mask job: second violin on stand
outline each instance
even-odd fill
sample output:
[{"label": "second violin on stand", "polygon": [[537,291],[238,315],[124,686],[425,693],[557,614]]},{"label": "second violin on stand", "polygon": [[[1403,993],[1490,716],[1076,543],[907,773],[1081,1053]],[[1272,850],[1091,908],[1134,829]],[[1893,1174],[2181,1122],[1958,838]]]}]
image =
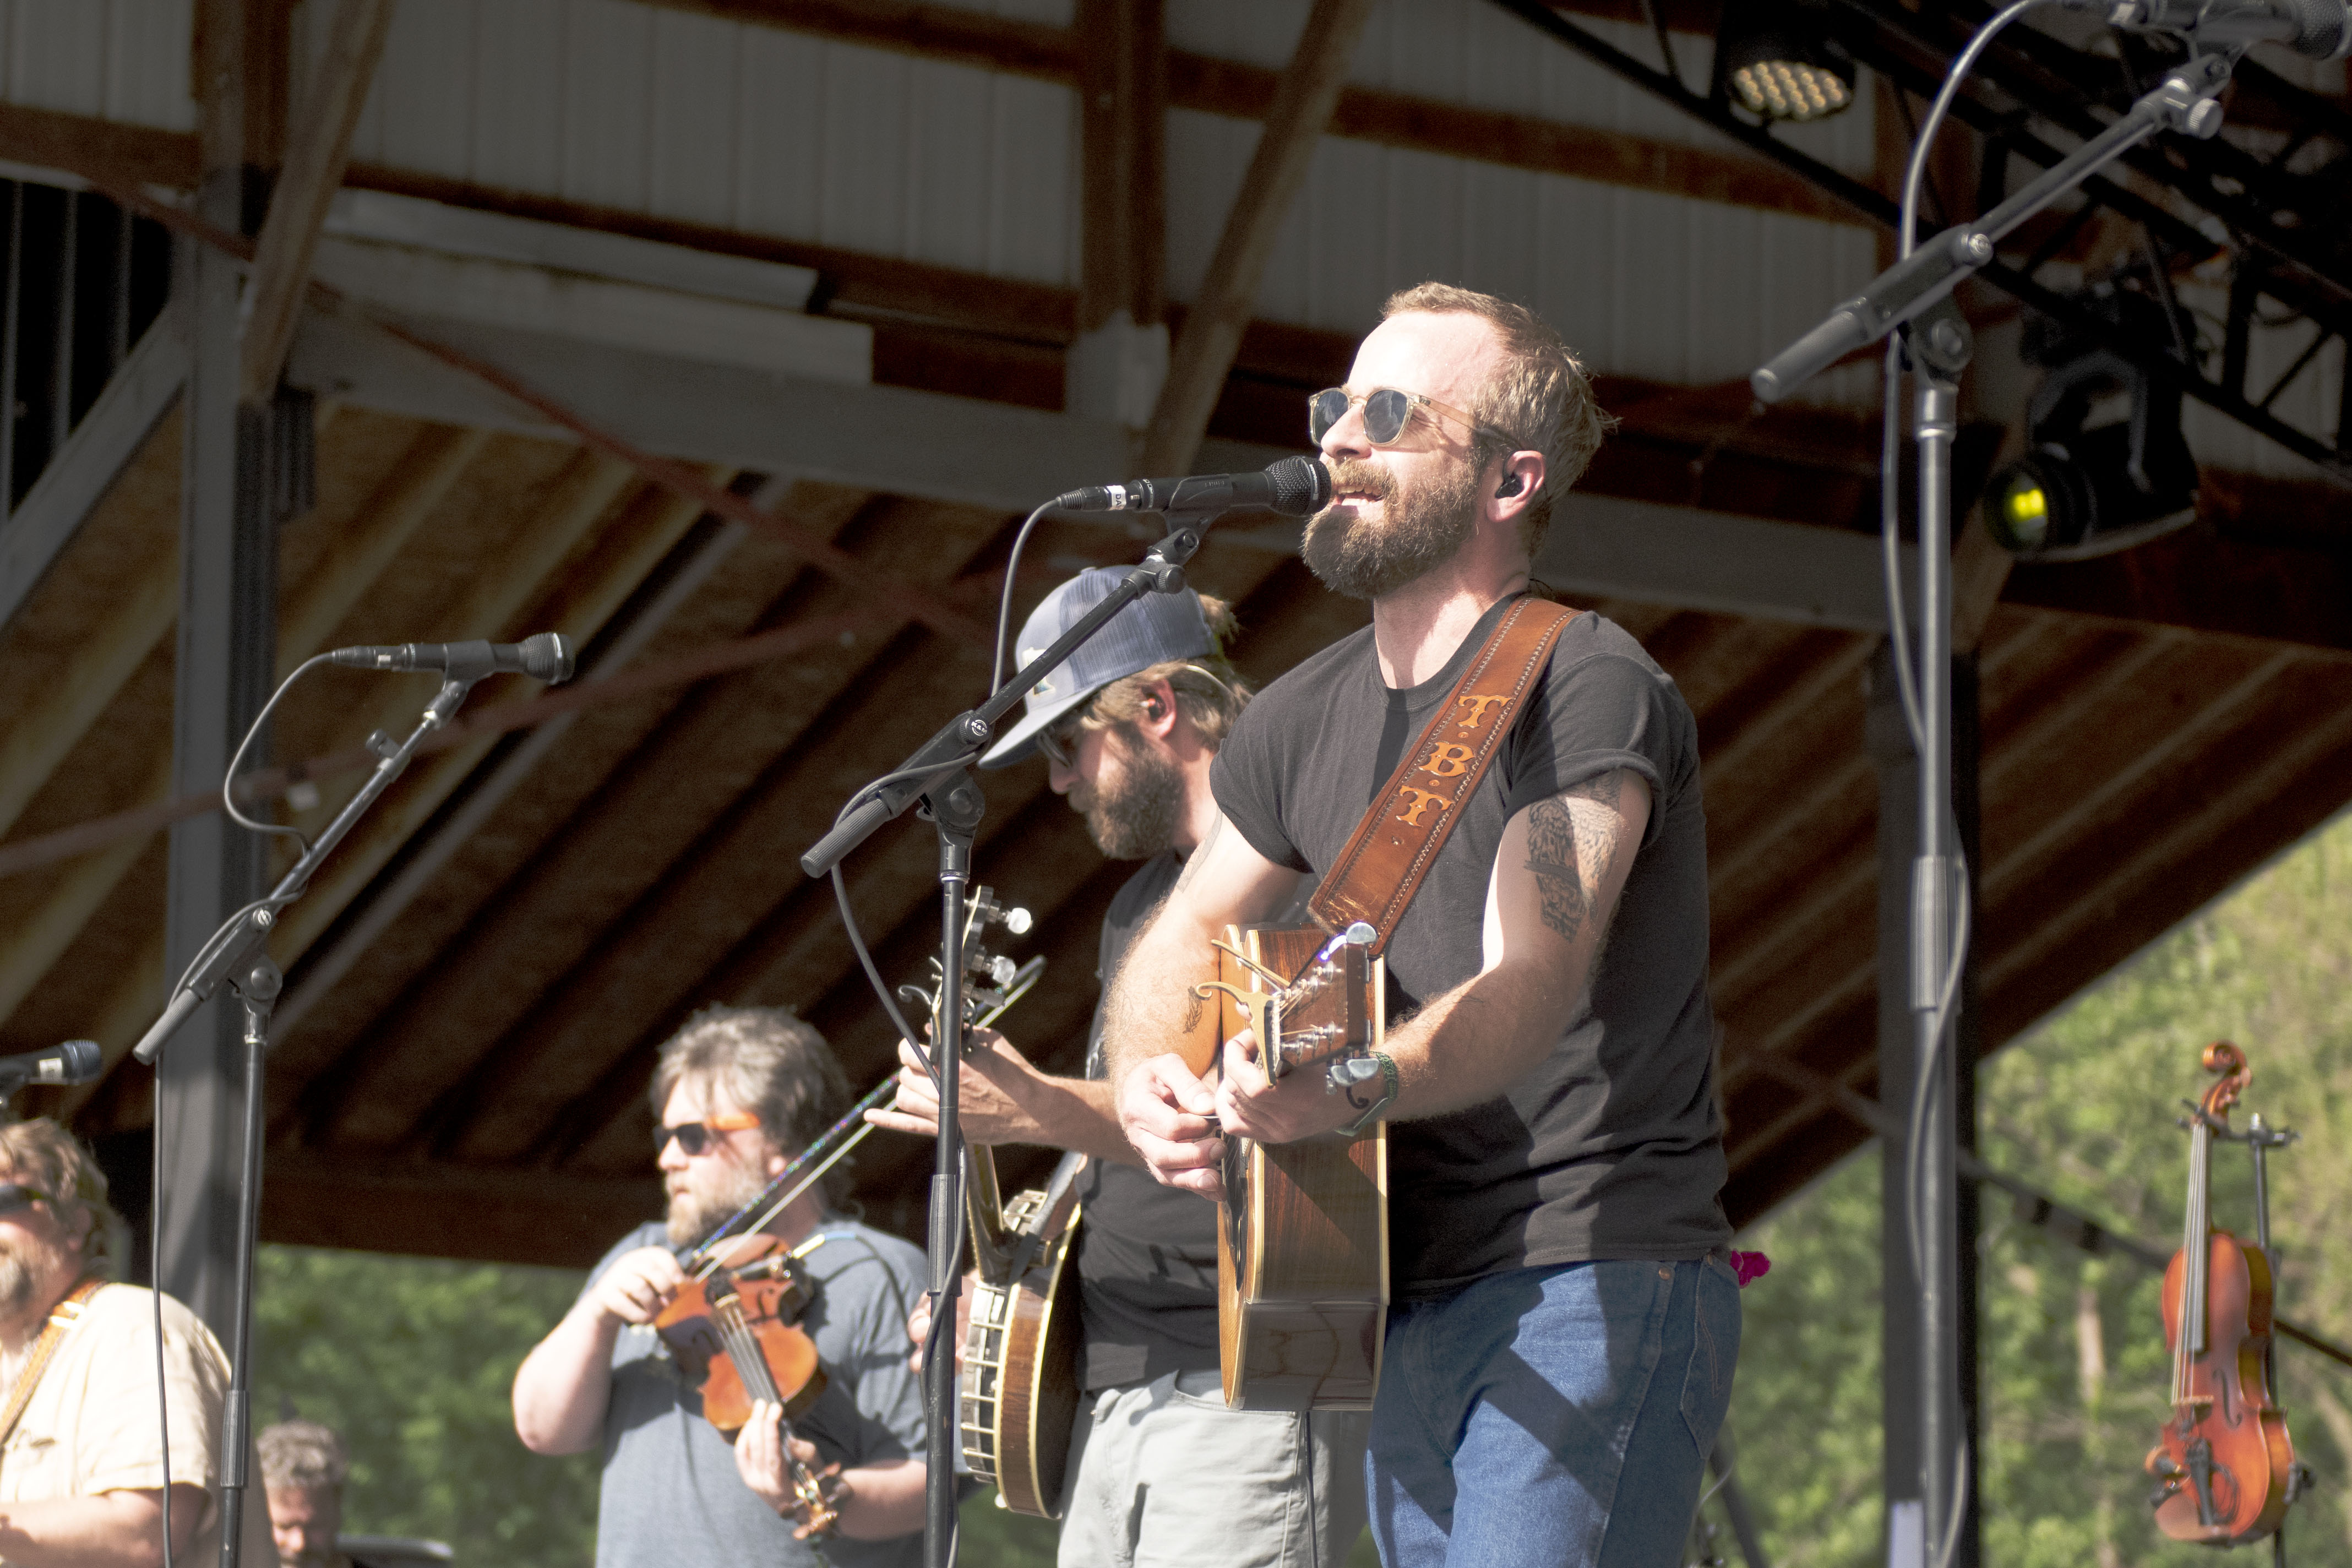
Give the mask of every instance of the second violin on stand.
[{"label": "second violin on stand", "polygon": [[[2261,1179],[2267,1146],[2290,1137],[2256,1127],[2248,1136],[2232,1133],[2227,1118],[2252,1076],[2242,1050],[2220,1041],[2203,1052],[2203,1068],[2221,1077],[2193,1108],[2183,1245],[2166,1270],[2161,1299],[2164,1325],[2173,1353],[2169,1419],[2144,1467],[2159,1482],[2150,1499],[2158,1526],[2172,1539],[2221,1546],[2242,1545],[2277,1535],[2307,1473],[2297,1459],[2273,1392],[2272,1352],[2273,1272],[2269,1245],[2266,1184]],[[2256,1161],[2257,1245],[2250,1246],[2210,1223],[2210,1144],[2215,1138],[2252,1142]]]}]

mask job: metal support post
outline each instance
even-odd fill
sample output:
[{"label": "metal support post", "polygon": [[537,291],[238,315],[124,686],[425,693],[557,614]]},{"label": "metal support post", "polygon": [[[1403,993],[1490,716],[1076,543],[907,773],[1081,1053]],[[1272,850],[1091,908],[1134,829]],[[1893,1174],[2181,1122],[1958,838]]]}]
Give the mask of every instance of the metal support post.
[{"label": "metal support post", "polygon": [[[191,355],[183,414],[182,571],[176,651],[172,789],[175,796],[218,790],[238,741],[268,697],[275,663],[276,515],[267,492],[268,414],[238,409],[238,278],[235,261],[198,244],[176,247],[174,293],[185,301]],[[243,1028],[234,1007],[215,1002],[163,1063],[160,1136],[163,1141],[160,1288],[183,1300],[226,1342],[234,1331],[235,1198]],[[215,931],[263,890],[262,845],[255,837],[215,813],[175,824],[169,837],[166,985],[170,985]],[[198,199],[205,216],[226,227],[239,227],[244,196],[242,173],[232,167],[209,174]]]}]

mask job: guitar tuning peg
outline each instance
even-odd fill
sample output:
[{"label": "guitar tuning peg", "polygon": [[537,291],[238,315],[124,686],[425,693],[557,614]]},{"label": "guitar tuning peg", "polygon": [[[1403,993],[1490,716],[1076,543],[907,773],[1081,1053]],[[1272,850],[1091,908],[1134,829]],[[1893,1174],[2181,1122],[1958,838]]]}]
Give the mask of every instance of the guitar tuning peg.
[{"label": "guitar tuning peg", "polygon": [[1034,919],[1030,910],[1024,907],[1017,906],[1003,911],[1002,923],[1009,933],[1015,936],[1026,934],[1033,928]]}]

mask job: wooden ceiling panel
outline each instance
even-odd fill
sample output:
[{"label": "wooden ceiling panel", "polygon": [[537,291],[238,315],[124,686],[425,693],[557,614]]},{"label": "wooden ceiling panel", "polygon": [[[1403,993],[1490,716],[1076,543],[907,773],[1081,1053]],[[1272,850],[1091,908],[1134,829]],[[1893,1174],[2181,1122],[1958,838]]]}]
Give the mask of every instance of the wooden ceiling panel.
[{"label": "wooden ceiling panel", "polygon": [[[444,1090],[408,1140],[437,1151],[508,1158],[534,1142],[572,1093],[590,1088],[637,1033],[621,1016],[629,1006],[661,1016],[695,1004],[702,977],[791,887],[780,871],[813,836],[812,807],[844,798],[856,782],[831,787],[807,776],[830,763],[832,731],[847,715],[879,709],[900,715],[898,727],[859,724],[861,743],[880,732],[896,750],[868,768],[867,777],[888,768],[938,722],[927,710],[942,668],[968,663],[978,672],[979,650],[946,649],[928,635],[909,628],[853,678],[845,690],[705,828],[571,966],[537,1007],[504,1027],[490,1060]],[[950,575],[1003,524],[1001,517],[961,510],[900,506],[865,528],[868,556],[886,571],[929,560],[928,576]]]},{"label": "wooden ceiling panel", "polygon": [[[123,874],[114,879],[100,901],[68,935],[68,940],[0,1025],[0,1055],[39,1049],[67,1038],[93,1037],[107,1007],[122,987],[130,956],[141,952],[160,932],[164,909],[165,840],[161,834],[138,841]],[[143,991],[160,1006],[163,984],[162,954],[158,944]],[[11,932],[0,952],[12,952],[19,937]],[[30,879],[12,879],[5,887],[13,901],[16,883]]]},{"label": "wooden ceiling panel", "polygon": [[[572,826],[595,794],[694,693],[674,688],[585,709],[514,793],[452,850],[444,867],[391,926],[369,943],[366,960],[338,978],[278,1047],[272,1106],[279,1111],[310,1073],[338,1056],[400,995],[512,879]],[[802,570],[795,557],[771,539],[743,537],[716,571],[649,637],[636,662],[648,664],[750,631]],[[807,498],[804,521],[830,508],[836,522],[846,520],[864,498],[847,493]],[[289,979],[298,991],[307,976],[299,965]],[[454,831],[437,822],[427,833]],[[719,731],[730,734],[737,727],[730,720]]]},{"label": "wooden ceiling panel", "polygon": [[[399,1044],[385,1055],[363,1042],[344,1048],[352,1068],[313,1079],[304,1089],[301,1120],[310,1139],[336,1136],[328,1131],[361,1083],[372,1137],[396,1145],[413,1130],[407,1121],[466,1079],[464,1065],[514,1026],[541,990],[577,965],[611,922],[730,810],[812,719],[863,672],[871,646],[861,640],[855,648],[833,647],[709,683],[677,706],[646,746],[601,790],[544,858],[468,931],[471,950],[509,952],[509,964],[495,973],[475,965],[436,978],[404,1001],[374,1036]],[[889,504],[862,508],[840,519],[836,540],[891,570],[927,543],[936,551],[940,526],[929,509]],[[765,609],[761,624],[777,624],[847,603],[845,592],[803,572]],[[446,1051],[424,1044],[437,1028],[454,1041]],[[927,573],[936,580],[953,572],[950,558]],[[993,523],[984,517],[971,523],[973,533]]]}]

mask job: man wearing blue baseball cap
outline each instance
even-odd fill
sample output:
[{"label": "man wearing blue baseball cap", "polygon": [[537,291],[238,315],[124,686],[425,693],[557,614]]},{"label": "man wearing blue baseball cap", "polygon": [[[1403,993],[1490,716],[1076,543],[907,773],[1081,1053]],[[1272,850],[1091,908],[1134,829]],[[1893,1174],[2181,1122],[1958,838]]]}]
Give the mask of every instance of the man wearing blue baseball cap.
[{"label": "man wearing blue baseball cap", "polygon": [[[1365,1413],[1228,1409],[1220,1386],[1214,1206],[1202,1197],[1155,1183],[1122,1133],[1103,1065],[1098,1007],[1085,1079],[1048,1077],[992,1030],[963,1070],[959,1110],[964,1132],[974,1143],[1035,1143],[1094,1155],[1080,1181],[1081,1400],[1073,1434],[1058,1561],[1063,1566],[1195,1563],[1210,1541],[1219,1563],[1338,1568],[1364,1525]],[[1219,650],[1233,624],[1226,605],[1189,591],[1139,599],[1030,693],[1024,715],[982,759],[994,768],[1044,756],[1052,789],[1066,795],[1107,858],[1143,862],[1113,900],[1102,927],[1097,978],[1107,986],[1131,941],[1165,898],[1216,816],[1209,767],[1248,696]],[[1016,652],[1024,666],[1114,590],[1127,569],[1101,567],[1061,584],[1024,624]],[[936,1097],[916,1058],[902,1047],[908,1063],[895,1106],[870,1118],[885,1126],[929,1136],[936,1131]]]}]

